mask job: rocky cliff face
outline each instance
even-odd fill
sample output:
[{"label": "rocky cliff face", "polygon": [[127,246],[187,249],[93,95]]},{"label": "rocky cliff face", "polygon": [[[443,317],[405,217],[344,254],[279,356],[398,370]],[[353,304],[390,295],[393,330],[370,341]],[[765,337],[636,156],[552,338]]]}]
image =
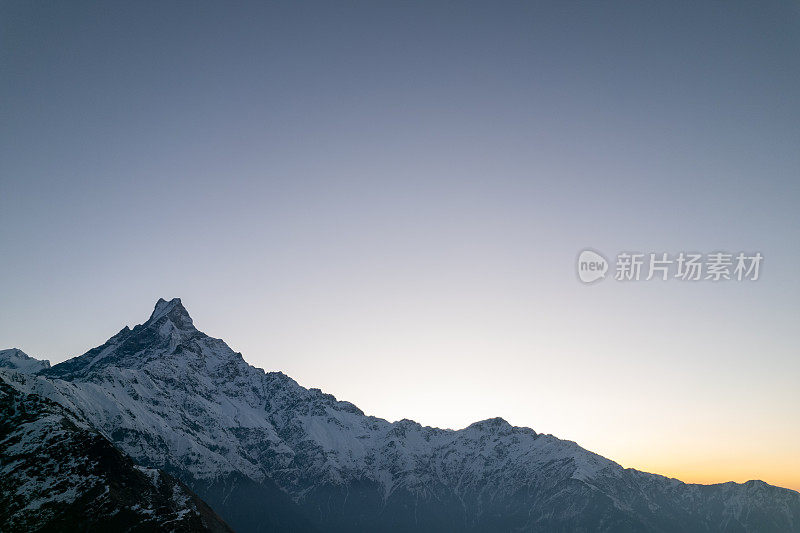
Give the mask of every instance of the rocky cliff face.
[{"label": "rocky cliff face", "polygon": [[268,373],[249,365],[223,342],[197,330],[181,302],[160,300],[148,321],[131,329],[126,327],[97,349],[23,379],[19,389],[50,399],[82,416],[139,464],[174,474],[202,497],[238,531],[320,530],[340,531],[800,531],[800,493],[755,482],[702,486],[628,469],[570,442],[511,425],[499,418],[482,421],[458,431],[424,427],[408,419],[394,423],[366,415],[356,407],[315,389],[305,389],[283,373]]}]

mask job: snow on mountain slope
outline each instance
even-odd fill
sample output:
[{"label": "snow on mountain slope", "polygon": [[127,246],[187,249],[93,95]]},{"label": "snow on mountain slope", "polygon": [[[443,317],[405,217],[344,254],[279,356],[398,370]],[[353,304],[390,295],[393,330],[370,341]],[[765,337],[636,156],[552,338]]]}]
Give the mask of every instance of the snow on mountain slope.
[{"label": "snow on mountain slope", "polygon": [[[800,531],[800,494],[764,484],[698,486],[626,469],[571,442],[510,425],[500,418],[479,422],[459,431],[424,427],[407,419],[395,423],[365,415],[358,408],[315,389],[305,389],[280,372],[267,373],[250,365],[222,341],[199,332],[179,299],[158,302],[149,320],[131,329],[126,328],[95,349],[28,378],[22,388],[51,398],[86,417],[118,446],[141,464],[165,469],[181,478],[239,530],[250,531],[314,528],[331,531],[361,529],[386,531],[419,530],[551,531],[555,530],[662,531]],[[270,502],[256,509],[248,502]]]},{"label": "snow on mountain slope", "polygon": [[35,359],[29,356],[22,351],[16,348],[0,350],[0,368],[8,368],[17,370],[28,373],[34,373],[50,367],[49,361]]},{"label": "snow on mountain slope", "polygon": [[[314,389],[307,390],[281,373],[267,373],[249,365],[223,342],[197,331],[179,299],[168,303],[161,300],[147,323],[132,330],[124,329],[102,346],[42,373],[68,381],[59,385],[67,403],[81,410],[123,446],[129,454],[156,464],[178,464],[199,479],[237,471],[259,482],[269,476],[296,498],[310,482],[322,479],[336,483],[367,473],[389,495],[396,480],[388,471],[400,469],[412,472],[417,456],[444,447],[450,451],[443,466],[454,462],[453,451],[463,453],[493,438],[509,442],[507,461],[520,460],[535,471],[543,461],[562,460],[573,464],[570,475],[585,476],[613,463],[569,443],[510,425],[500,419],[479,422],[460,432],[427,428],[406,420],[395,424],[365,415],[354,406]],[[482,461],[461,465],[477,476],[485,466]],[[301,470],[294,460],[299,451],[310,459]],[[404,485],[423,483],[418,474],[408,475]],[[397,450],[392,454],[383,453],[387,447]]]},{"label": "snow on mountain slope", "polygon": [[79,531],[90,530],[153,531],[231,531],[214,513],[182,484],[158,470],[136,466],[84,420],[55,402],[19,390],[16,385],[28,377],[3,369],[0,373],[0,531]]}]

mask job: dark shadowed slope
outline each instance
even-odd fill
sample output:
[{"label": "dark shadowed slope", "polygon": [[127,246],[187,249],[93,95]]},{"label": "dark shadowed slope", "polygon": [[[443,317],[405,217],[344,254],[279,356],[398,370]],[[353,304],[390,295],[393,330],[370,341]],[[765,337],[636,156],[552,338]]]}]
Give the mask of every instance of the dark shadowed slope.
[{"label": "dark shadowed slope", "polygon": [[136,466],[130,458],[118,450],[79,416],[50,400],[18,390],[16,386],[21,375],[12,371],[0,370],[0,531],[194,531],[227,532],[232,531],[210,508],[176,479],[158,470]]}]

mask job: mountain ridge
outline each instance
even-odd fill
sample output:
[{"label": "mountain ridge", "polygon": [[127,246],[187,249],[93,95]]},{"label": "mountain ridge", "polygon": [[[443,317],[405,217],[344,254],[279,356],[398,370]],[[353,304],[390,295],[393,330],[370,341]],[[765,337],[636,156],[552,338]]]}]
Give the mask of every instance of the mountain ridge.
[{"label": "mountain ridge", "polygon": [[[239,531],[276,531],[284,529],[345,531],[360,527],[378,531],[435,530],[503,531],[603,530],[704,531],[797,531],[800,527],[800,493],[757,482],[741,484],[695,485],[627,468],[568,441],[513,425],[498,417],[480,421],[460,430],[435,429],[406,419],[392,423],[363,413],[357,406],[316,389],[306,389],[284,374],[255,368],[221,341],[198,331],[180,299],[159,300],[147,322],[121,331],[104,344],[70,360],[37,372],[24,387],[76,408],[117,445],[143,466],[162,468],[181,479]],[[253,493],[267,503],[258,518],[232,500],[253,501]]]}]

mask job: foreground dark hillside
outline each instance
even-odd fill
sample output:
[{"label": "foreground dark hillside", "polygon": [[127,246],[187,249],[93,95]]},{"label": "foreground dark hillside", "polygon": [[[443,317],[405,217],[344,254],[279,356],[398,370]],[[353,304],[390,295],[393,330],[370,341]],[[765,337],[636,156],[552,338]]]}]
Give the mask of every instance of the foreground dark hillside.
[{"label": "foreground dark hillside", "polygon": [[158,470],[139,467],[129,458],[78,416],[52,401],[33,394],[27,394],[15,388],[16,377],[13,372],[0,371],[0,517],[0,531],[30,531],[53,532],[86,531],[187,531],[228,532],[232,531],[208,506],[176,479]]}]

